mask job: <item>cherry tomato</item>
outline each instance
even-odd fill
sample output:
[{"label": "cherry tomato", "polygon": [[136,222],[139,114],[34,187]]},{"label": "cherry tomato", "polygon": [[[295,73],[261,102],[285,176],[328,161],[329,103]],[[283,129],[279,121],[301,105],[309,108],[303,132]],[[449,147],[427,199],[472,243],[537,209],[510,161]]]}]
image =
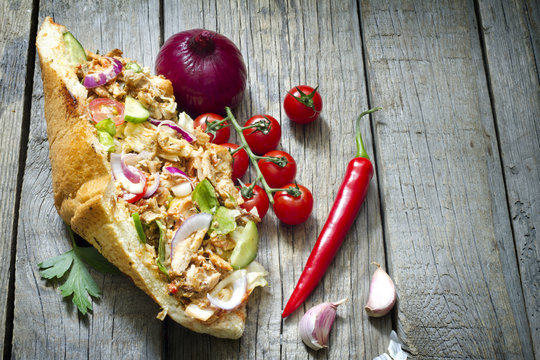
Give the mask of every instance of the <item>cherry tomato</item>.
[{"label": "cherry tomato", "polygon": [[291,121],[302,124],[310,123],[317,119],[322,109],[322,100],[318,91],[309,86],[301,85],[291,89],[284,98],[284,110]]},{"label": "cherry tomato", "polygon": [[[290,184],[282,188],[285,189],[274,193],[274,204],[273,208],[276,215],[282,222],[291,225],[297,225],[307,220],[311,213],[313,206],[313,198],[311,193],[305,186],[300,185]],[[297,191],[297,195],[293,193]]]},{"label": "cherry tomato", "polygon": [[[228,122],[224,122],[219,128],[215,130],[215,135],[211,132],[207,132],[210,136],[210,142],[217,144],[221,144],[225,143],[229,140],[230,134],[230,127],[228,126]],[[206,122],[211,123],[215,121],[223,120],[223,117],[217,114],[213,113],[206,113],[197,117],[194,121],[194,127],[201,127],[202,131],[207,131],[207,126]],[[226,127],[220,127],[224,125]]]},{"label": "cherry tomato", "polygon": [[281,135],[281,128],[279,123],[276,119],[269,115],[255,115],[246,122],[244,126],[251,126],[256,124],[259,126],[243,130],[243,134],[249,146],[254,153],[258,155],[261,155],[276,148],[279,143]]},{"label": "cherry tomato", "polygon": [[[257,185],[256,184],[252,190],[252,197],[249,198],[245,197],[243,191],[241,191],[244,202],[241,206],[244,210],[251,211],[255,207],[259,215],[259,218],[262,219],[266,214],[268,210],[269,206],[269,200],[268,196],[264,190],[264,189]],[[248,187],[252,184],[246,184]]]},{"label": "cherry tomato", "polygon": [[115,125],[120,125],[124,123],[124,104],[114,100],[106,98],[96,98],[89,103],[89,107],[93,120],[97,123],[105,119],[109,118],[114,121]]},{"label": "cherry tomato", "polygon": [[258,165],[268,185],[273,188],[278,188],[293,182],[296,174],[296,163],[291,155],[283,151],[277,150],[272,150],[263,156],[268,157],[285,158],[284,164],[277,164],[269,160],[264,159],[258,160]]},{"label": "cherry tomato", "polygon": [[[247,170],[249,163],[249,159],[247,153],[244,149],[242,149],[234,154],[233,153],[232,174],[232,179],[235,181],[243,176]],[[239,145],[230,143],[225,143],[220,145],[228,148],[233,151],[239,147]]]}]

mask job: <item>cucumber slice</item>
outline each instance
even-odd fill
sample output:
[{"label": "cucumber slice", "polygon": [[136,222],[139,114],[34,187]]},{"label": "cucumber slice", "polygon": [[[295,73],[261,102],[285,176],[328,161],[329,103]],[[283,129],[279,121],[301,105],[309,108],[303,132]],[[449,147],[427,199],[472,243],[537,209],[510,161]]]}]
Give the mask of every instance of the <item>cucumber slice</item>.
[{"label": "cucumber slice", "polygon": [[245,267],[251,263],[255,258],[257,254],[259,238],[258,235],[258,231],[256,225],[253,221],[249,221],[244,228],[238,227],[230,236],[236,241],[236,245],[231,255],[230,262],[231,260],[231,266],[235,269],[240,269]]},{"label": "cucumber slice", "polygon": [[83,63],[87,61],[85,50],[75,37],[71,33],[67,32],[63,34],[64,42],[68,60],[70,64],[75,65]]},{"label": "cucumber slice", "polygon": [[137,100],[130,96],[126,96],[124,117],[126,121],[133,123],[141,123],[147,120],[150,115],[150,112]]},{"label": "cucumber slice", "polygon": [[126,65],[126,69],[130,70],[136,73],[138,73],[142,72],[143,69],[142,68],[138,63],[134,62],[131,62]]}]

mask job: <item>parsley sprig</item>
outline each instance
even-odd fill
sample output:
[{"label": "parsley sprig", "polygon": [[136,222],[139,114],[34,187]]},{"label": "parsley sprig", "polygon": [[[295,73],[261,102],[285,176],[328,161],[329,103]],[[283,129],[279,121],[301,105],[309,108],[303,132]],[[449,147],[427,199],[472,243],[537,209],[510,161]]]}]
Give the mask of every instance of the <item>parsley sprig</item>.
[{"label": "parsley sprig", "polygon": [[[72,296],[72,301],[77,307],[81,314],[86,315],[88,310],[92,310],[92,303],[90,297],[100,298],[100,291],[98,286],[86,267],[85,263],[91,266],[100,272],[109,273],[119,273],[118,269],[110,263],[93,247],[80,247],[76,244],[73,231],[68,225],[68,231],[72,244],[73,248],[63,254],[47,260],[37,265],[41,269],[40,273],[43,278],[50,279],[56,278],[61,280],[65,278],[64,282],[59,288],[63,297],[67,297]],[[69,274],[65,277],[69,270]]]}]

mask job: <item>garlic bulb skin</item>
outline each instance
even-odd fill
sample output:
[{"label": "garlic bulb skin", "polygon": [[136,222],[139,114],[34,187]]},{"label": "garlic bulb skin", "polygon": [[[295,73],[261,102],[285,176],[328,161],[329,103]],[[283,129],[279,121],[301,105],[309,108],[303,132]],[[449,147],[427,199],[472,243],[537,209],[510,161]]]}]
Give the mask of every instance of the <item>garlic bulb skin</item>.
[{"label": "garlic bulb skin", "polygon": [[319,350],[328,346],[328,340],[329,334],[336,316],[337,307],[347,300],[343,299],[335,303],[328,302],[317,305],[311,308],[305,313],[300,322],[299,327],[300,336],[305,344],[313,350]]},{"label": "garlic bulb skin", "polygon": [[393,307],[397,298],[395,287],[393,282],[389,275],[381,268],[379,264],[375,263],[377,268],[373,275],[371,280],[368,301],[365,307],[365,310],[370,317],[381,317],[387,314]]}]

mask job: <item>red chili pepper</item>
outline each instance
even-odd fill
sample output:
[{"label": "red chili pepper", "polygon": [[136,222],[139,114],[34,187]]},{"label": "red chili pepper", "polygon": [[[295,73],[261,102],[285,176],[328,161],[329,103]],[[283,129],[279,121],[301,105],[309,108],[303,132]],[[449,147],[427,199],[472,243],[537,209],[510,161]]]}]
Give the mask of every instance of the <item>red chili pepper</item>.
[{"label": "red chili pepper", "polygon": [[288,316],[299,307],[315,288],[324,275],[328,267],[332,261],[354,221],[360,209],[368,190],[369,183],[373,175],[373,166],[365,149],[359,127],[359,121],[365,115],[381,109],[382,108],[374,108],[360,114],[357,120],[356,129],[356,136],[357,152],[356,157],[349,162],[345,175],[328,218],[307,261],[306,265],[294,290],[282,314],[283,319]]}]

